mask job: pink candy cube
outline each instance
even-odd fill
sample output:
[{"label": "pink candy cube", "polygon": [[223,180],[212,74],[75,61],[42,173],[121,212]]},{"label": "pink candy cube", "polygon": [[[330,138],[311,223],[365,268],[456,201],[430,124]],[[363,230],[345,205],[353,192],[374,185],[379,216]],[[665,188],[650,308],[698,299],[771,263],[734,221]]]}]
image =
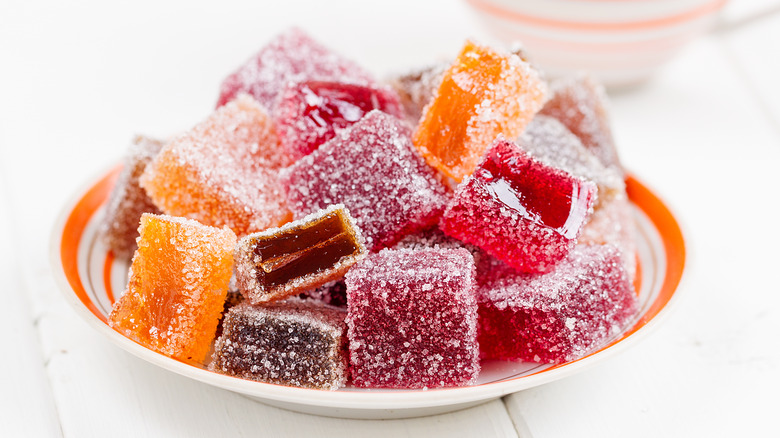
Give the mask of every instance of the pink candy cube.
[{"label": "pink candy cube", "polygon": [[414,150],[407,125],[390,115],[374,110],[359,121],[287,169],[282,179],[287,188],[288,205],[296,218],[338,203],[345,205],[361,230],[369,250],[376,250],[391,245],[404,236],[436,223],[447,201],[446,188],[436,177],[434,172]]},{"label": "pink candy cube", "polygon": [[374,109],[380,110],[399,118],[403,116],[403,111],[398,97],[394,91],[386,86],[382,88],[334,82],[308,81],[309,82],[290,83],[281,96],[276,108],[275,117],[280,142],[290,156],[296,159],[306,156],[332,137],[338,132],[360,120],[364,115]]},{"label": "pink candy cube", "polygon": [[499,137],[493,143],[472,175],[459,185],[441,220],[440,227],[447,234],[478,246],[518,270],[525,272],[547,272],[575,246],[576,239],[592,208],[597,190],[595,184],[577,178],[568,173],[537,161],[506,139]]},{"label": "pink candy cube", "polygon": [[484,358],[547,363],[559,363],[576,359],[603,345],[627,326],[637,309],[637,297],[623,265],[621,252],[615,247],[608,245],[578,245],[553,271],[543,274],[531,274],[509,273],[480,285],[478,293],[479,307],[479,343]]},{"label": "pink candy cube", "polygon": [[299,29],[293,28],[277,36],[242,66],[223,81],[217,106],[223,105],[242,93],[248,93],[273,113],[278,95],[288,83],[309,80],[335,81],[364,84],[369,84],[374,82],[370,74],[354,63],[334,53],[314,40]]},{"label": "pink candy cube", "polygon": [[477,308],[474,279],[474,263],[471,255],[466,249],[425,249],[421,250],[385,250],[371,255],[353,267],[346,275],[348,310],[347,320],[352,382],[357,387],[411,388],[457,386],[473,384],[480,370],[479,349],[476,341],[477,325]]}]

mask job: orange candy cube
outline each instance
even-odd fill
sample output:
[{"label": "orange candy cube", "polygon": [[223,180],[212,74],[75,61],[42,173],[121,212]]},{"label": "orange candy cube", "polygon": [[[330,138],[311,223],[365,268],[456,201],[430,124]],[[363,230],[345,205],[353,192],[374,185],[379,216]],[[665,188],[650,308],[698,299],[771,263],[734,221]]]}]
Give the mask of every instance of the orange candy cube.
[{"label": "orange candy cube", "polygon": [[218,323],[225,301],[233,265],[233,253],[237,240],[236,236],[230,229],[205,226],[193,220],[146,213],[142,216],[137,250],[133,258],[126,291],[114,305],[108,319],[110,326],[127,337],[150,349],[182,361],[202,361],[206,356],[215,337]]},{"label": "orange candy cube", "polygon": [[241,95],[235,100],[221,107],[205,120],[190,130],[169,142],[148,166],[140,179],[140,184],[165,214],[187,217],[212,226],[228,226],[239,236],[286,223],[290,217],[278,178],[278,168],[291,164],[291,159],[281,150],[272,121],[260,104],[247,95]]},{"label": "orange candy cube", "polygon": [[517,138],[531,119],[544,103],[546,88],[538,73],[516,55],[499,53],[468,41],[452,66],[445,72],[442,82],[433,99],[425,108],[413,139],[414,144],[429,164],[456,181],[460,181],[472,172],[484,151],[500,133],[507,138]]}]

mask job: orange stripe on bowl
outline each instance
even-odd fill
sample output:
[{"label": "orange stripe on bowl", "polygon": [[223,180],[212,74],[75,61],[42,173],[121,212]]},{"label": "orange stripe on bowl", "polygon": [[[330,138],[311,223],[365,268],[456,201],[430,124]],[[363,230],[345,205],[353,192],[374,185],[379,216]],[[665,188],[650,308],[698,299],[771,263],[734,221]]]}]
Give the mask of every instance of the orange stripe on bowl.
[{"label": "orange stripe on bowl", "polygon": [[63,229],[60,250],[60,255],[65,276],[78,298],[86,308],[105,323],[107,319],[92,301],[86,291],[79,275],[79,264],[78,253],[81,240],[87,225],[94,214],[107,198],[118,176],[121,166],[117,166],[104,176],[85,193],[77,202],[67,219]]},{"label": "orange stripe on bowl", "polygon": [[506,19],[544,27],[551,27],[564,28],[570,30],[597,31],[618,31],[654,28],[667,26],[699,18],[718,10],[725,4],[727,0],[716,0],[684,12],[660,18],[640,21],[622,22],[581,22],[558,20],[528,15],[513,11],[482,0],[466,0],[474,7],[486,13]]},{"label": "orange stripe on bowl", "polygon": [[622,41],[600,42],[566,41],[533,36],[519,31],[506,32],[510,35],[528,46],[538,50],[579,51],[590,54],[599,53],[645,53],[655,51],[666,51],[671,48],[680,47],[699,33],[694,29],[690,29],[685,32],[666,37],[654,38],[642,41],[632,41],[626,42]]}]

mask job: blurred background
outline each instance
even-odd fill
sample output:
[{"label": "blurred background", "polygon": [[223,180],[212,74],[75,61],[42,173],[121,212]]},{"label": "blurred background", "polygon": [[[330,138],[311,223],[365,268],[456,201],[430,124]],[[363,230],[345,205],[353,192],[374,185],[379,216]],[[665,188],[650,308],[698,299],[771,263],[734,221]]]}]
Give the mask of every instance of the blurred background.
[{"label": "blurred background", "polygon": [[[78,0],[69,2],[3,0],[0,4],[0,270],[2,282],[2,329],[10,338],[0,374],[3,396],[0,412],[0,436],[165,436],[252,435],[263,430],[290,434],[401,436],[460,436],[483,429],[485,436],[694,436],[767,435],[775,425],[775,397],[780,388],[780,354],[776,348],[780,325],[780,296],[774,276],[780,237],[772,229],[780,211],[774,187],[780,154],[780,0],[662,1],[663,12],[616,13],[628,4],[654,3],[635,0],[505,1],[289,1],[285,2],[113,1]],[[496,410],[465,411],[444,417],[380,423],[325,419],[273,409],[162,371],[115,348],[94,333],[68,308],[53,282],[47,252],[52,224],[65,202],[90,179],[118,161],[134,134],[164,137],[190,127],[213,110],[221,80],[281,30],[296,24],[320,41],[383,77],[454,57],[467,37],[493,44],[525,35],[528,52],[555,75],[590,67],[611,85],[611,117],[623,164],[665,199],[684,226],[690,257],[676,307],[654,333],[617,358],[584,373],[503,399]],[[593,23],[608,24],[610,36],[596,36]]]}]

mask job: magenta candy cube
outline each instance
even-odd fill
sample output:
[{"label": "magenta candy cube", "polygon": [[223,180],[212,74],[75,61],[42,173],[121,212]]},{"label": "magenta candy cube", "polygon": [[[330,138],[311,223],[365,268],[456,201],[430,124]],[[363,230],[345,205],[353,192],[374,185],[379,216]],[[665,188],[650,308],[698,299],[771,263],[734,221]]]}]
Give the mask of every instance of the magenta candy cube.
[{"label": "magenta candy cube", "polygon": [[409,126],[392,116],[374,110],[308,155],[297,161],[282,176],[283,185],[287,187],[288,206],[296,218],[340,202],[345,205],[366,239],[366,248],[374,251],[393,244],[404,236],[435,224],[445,207],[448,195],[445,187],[436,177],[434,172],[417,153],[411,142]]},{"label": "magenta candy cube", "polygon": [[493,143],[473,173],[459,185],[440,222],[440,227],[446,234],[478,246],[521,272],[547,272],[571,251],[593,206],[597,190],[594,183],[577,178],[566,172],[537,161],[512,142],[499,136]]},{"label": "magenta candy cube", "polygon": [[374,83],[373,76],[353,62],[331,51],[297,28],[292,28],[278,35],[238,69],[227,77],[222,83],[217,106],[222,106],[244,92],[251,95],[272,113],[278,96],[288,83],[310,80],[336,81],[350,83],[369,84]]},{"label": "magenta candy cube", "polygon": [[403,112],[398,95],[389,87],[377,87],[335,82],[307,81],[308,82],[290,83],[282,94],[276,106],[275,116],[277,131],[281,144],[293,158],[297,159],[307,155],[331,138],[338,132],[360,120],[364,115],[374,109],[382,111],[399,118],[403,117]]},{"label": "magenta candy cube", "polygon": [[474,278],[474,263],[471,254],[464,249],[385,250],[371,255],[354,266],[346,275],[348,313],[347,320],[352,383],[357,387],[414,388],[460,386],[473,384],[480,370],[479,349],[477,342],[477,307]]},{"label": "magenta candy cube", "polygon": [[479,342],[483,358],[544,363],[560,363],[577,359],[602,346],[624,329],[637,312],[637,296],[624,268],[620,251],[612,245],[579,245],[550,272],[542,274],[507,273],[503,277],[478,285],[479,311]]}]

